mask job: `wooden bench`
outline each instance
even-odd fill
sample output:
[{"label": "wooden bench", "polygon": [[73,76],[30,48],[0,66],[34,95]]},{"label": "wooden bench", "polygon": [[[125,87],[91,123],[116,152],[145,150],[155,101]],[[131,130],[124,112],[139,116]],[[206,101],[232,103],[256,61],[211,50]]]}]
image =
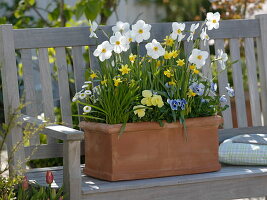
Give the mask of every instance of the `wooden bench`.
[{"label": "wooden bench", "polygon": [[[224,166],[219,172],[131,181],[110,182],[98,180],[86,176],[81,172],[80,157],[83,153],[81,146],[83,135],[82,131],[72,129],[71,101],[66,58],[66,47],[70,48],[73,63],[75,87],[77,92],[84,83],[85,62],[83,58],[84,47],[89,45],[90,63],[91,68],[98,68],[97,60],[91,55],[97,45],[95,40],[89,38],[89,27],[53,28],[29,29],[13,29],[11,25],[0,25],[0,57],[1,61],[3,90],[6,122],[8,122],[8,113],[12,113],[18,106],[20,102],[16,61],[20,60],[17,55],[21,55],[21,60],[23,67],[23,85],[26,102],[32,102],[26,108],[26,113],[21,117],[23,121],[37,124],[43,122],[35,118],[41,110],[52,122],[55,118],[54,108],[56,100],[53,96],[53,91],[51,75],[51,68],[48,56],[48,48],[55,48],[56,53],[57,79],[59,98],[62,120],[67,126],[55,125],[47,126],[43,132],[48,136],[48,144],[41,144],[31,159],[63,157],[64,163],[63,167],[58,167],[41,169],[30,169],[26,173],[30,180],[34,180],[44,185],[44,174],[47,169],[52,170],[55,175],[54,187],[60,187],[63,182],[70,200],[86,199],[97,200],[117,199],[126,200],[154,200],[213,199],[220,200],[247,197],[267,196],[267,167],[253,166]],[[248,133],[267,133],[267,128],[263,126],[267,124],[267,92],[266,88],[267,68],[267,15],[258,15],[256,19],[244,20],[229,20],[220,22],[220,29],[214,31],[209,35],[215,41],[214,46],[215,51],[225,48],[225,44],[230,44],[231,60],[240,60],[232,66],[233,81],[236,94],[235,99],[236,104],[238,128],[233,128],[231,108],[224,112],[224,129],[220,130],[220,142],[233,136]],[[30,146],[23,147],[21,151],[17,151],[14,156],[11,173],[15,171],[19,162],[24,161],[39,142],[39,134],[30,139]],[[171,23],[152,24],[152,38],[162,41],[164,36],[170,33]],[[247,75],[253,127],[248,127],[243,83],[244,71]],[[8,149],[22,140],[21,127],[15,126],[8,138]],[[228,76],[225,71],[219,74],[219,91],[221,95],[225,93],[224,87],[228,84]],[[246,70],[241,68],[240,47],[243,48],[244,43]],[[208,66],[210,59],[208,59],[207,65],[203,67],[203,74],[210,76],[211,70]],[[41,99],[35,86],[36,79],[41,85]],[[185,47],[188,52],[192,47],[192,43],[185,42]],[[98,43],[106,39],[100,30]],[[37,65],[40,72],[40,76],[33,71]],[[202,49],[209,51],[211,47],[202,45]],[[111,27],[106,26],[103,29],[110,33]],[[193,22],[187,22],[187,29]],[[58,138],[64,141],[58,144]]]}]

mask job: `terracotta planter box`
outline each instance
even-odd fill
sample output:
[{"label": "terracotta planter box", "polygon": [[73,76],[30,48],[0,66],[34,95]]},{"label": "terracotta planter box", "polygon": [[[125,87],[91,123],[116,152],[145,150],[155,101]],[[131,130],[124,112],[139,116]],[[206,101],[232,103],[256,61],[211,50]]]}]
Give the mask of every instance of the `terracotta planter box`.
[{"label": "terracotta planter box", "polygon": [[183,126],[179,123],[165,123],[164,127],[160,127],[158,123],[152,122],[128,123],[122,137],[117,137],[121,126],[120,124],[112,125],[89,122],[81,122],[80,126],[85,132],[85,164],[84,173],[90,176],[101,179],[112,181],[138,179],[178,175],[201,173],[214,171],[218,171],[221,167],[218,160],[218,127],[222,122],[222,118],[218,116],[211,116],[213,117],[193,118],[186,120],[187,132],[188,136],[186,141],[183,131]]}]

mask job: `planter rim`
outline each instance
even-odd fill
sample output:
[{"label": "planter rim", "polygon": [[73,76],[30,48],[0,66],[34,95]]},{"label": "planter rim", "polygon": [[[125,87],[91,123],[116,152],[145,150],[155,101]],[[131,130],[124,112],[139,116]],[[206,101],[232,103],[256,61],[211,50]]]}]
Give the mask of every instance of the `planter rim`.
[{"label": "planter rim", "polygon": [[[168,123],[164,120],[164,125],[165,126],[161,127],[158,122],[141,122],[127,123],[126,125],[125,132],[129,132],[146,130],[148,129],[152,130],[156,130],[164,128],[180,128],[184,126],[178,122]],[[101,133],[112,134],[118,134],[121,128],[122,124],[109,124],[94,122],[89,122],[83,121],[79,123],[79,127],[85,130],[92,131],[96,131]],[[220,115],[216,115],[214,116],[202,117],[190,118],[186,119],[186,126],[189,127],[209,127],[213,126],[218,127],[222,122],[223,124],[223,119]]]}]

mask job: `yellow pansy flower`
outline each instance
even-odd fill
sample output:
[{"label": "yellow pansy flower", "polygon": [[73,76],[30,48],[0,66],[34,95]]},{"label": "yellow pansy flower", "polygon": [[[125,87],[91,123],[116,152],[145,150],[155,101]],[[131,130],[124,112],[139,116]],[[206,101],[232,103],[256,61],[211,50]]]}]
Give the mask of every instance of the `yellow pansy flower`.
[{"label": "yellow pansy flower", "polygon": [[164,103],[161,96],[159,95],[153,95],[152,99],[151,97],[151,102],[153,106],[156,106],[160,108],[164,105]]},{"label": "yellow pansy flower", "polygon": [[195,74],[199,74],[200,71],[196,69],[194,69],[193,72]]},{"label": "yellow pansy flower", "polygon": [[106,85],[107,83],[107,79],[105,79],[101,81],[102,86],[103,85]]},{"label": "yellow pansy flower", "polygon": [[190,65],[189,67],[192,71],[193,70],[196,68],[194,65]]},{"label": "yellow pansy flower", "polygon": [[192,97],[196,96],[196,93],[192,92],[194,91],[190,89],[188,93],[186,94],[190,97]]},{"label": "yellow pansy flower", "polygon": [[129,58],[130,62],[134,63],[137,56],[138,55],[133,55],[132,52],[129,56]]},{"label": "yellow pansy flower", "polygon": [[89,76],[93,79],[97,77],[97,74],[95,73],[93,73]]},{"label": "yellow pansy flower", "polygon": [[123,74],[121,75],[128,74],[131,69],[129,68],[127,64],[126,65],[122,65],[120,69],[118,70]]},{"label": "yellow pansy flower", "polygon": [[184,66],[185,62],[184,63],[184,59],[180,59],[176,61],[178,66]]},{"label": "yellow pansy flower", "polygon": [[114,83],[114,87],[115,85],[116,87],[122,82],[121,78],[116,78],[118,79],[114,78],[113,79]]},{"label": "yellow pansy flower", "polygon": [[166,41],[162,44],[165,44],[167,46],[172,46],[174,44],[174,40],[169,36],[165,36],[167,37],[163,40]]},{"label": "yellow pansy flower", "polygon": [[139,118],[141,118],[145,116],[145,107],[142,105],[138,105],[133,107],[134,113],[136,116],[137,114]]},{"label": "yellow pansy flower", "polygon": [[152,94],[151,90],[143,90],[142,92],[142,96],[145,97],[151,97],[152,95]]},{"label": "yellow pansy flower", "polygon": [[164,59],[171,59],[172,57],[172,53],[167,51],[166,51],[164,55]]},{"label": "yellow pansy flower", "polygon": [[148,106],[152,106],[152,102],[151,101],[152,97],[146,97],[141,100],[141,104]]},{"label": "yellow pansy flower", "polygon": [[164,70],[164,75],[168,77],[169,78],[172,76],[174,76],[170,70],[169,69],[165,71]]}]

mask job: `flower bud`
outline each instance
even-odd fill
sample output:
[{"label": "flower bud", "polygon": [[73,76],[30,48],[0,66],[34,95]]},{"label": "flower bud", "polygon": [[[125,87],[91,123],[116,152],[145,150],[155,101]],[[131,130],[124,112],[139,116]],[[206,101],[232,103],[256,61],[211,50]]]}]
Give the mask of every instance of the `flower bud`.
[{"label": "flower bud", "polygon": [[50,185],[50,183],[51,185],[54,179],[53,173],[51,171],[47,171],[46,174],[46,183]]},{"label": "flower bud", "polygon": [[29,188],[29,184],[28,179],[26,176],[24,176],[22,184],[22,188],[24,191],[28,189]]},{"label": "flower bud", "polygon": [[59,200],[63,200],[63,196],[60,196]]}]

